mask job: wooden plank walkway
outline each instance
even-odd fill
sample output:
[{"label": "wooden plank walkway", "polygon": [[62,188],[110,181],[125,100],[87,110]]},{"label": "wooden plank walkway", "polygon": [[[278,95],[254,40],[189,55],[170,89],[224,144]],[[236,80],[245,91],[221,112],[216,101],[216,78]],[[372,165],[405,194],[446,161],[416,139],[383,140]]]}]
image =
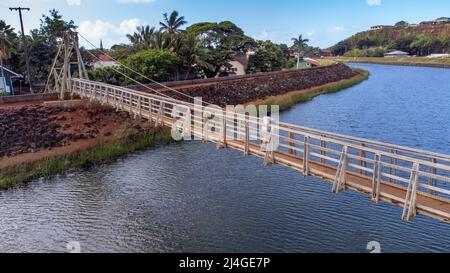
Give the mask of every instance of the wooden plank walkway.
[{"label": "wooden plank walkway", "polygon": [[[239,150],[246,154],[263,158],[265,164],[280,164],[299,171],[306,175],[316,176],[332,183],[332,192],[337,193],[350,189],[369,195],[374,203],[381,200],[403,207],[402,219],[408,221],[417,214],[429,216],[450,223],[450,156],[431,152],[317,130],[280,122],[272,125],[274,131],[272,136],[279,139],[278,148],[272,152],[264,152],[261,146],[261,137],[257,129],[261,124],[261,119],[250,119],[244,115],[231,116],[216,113],[216,118],[221,115],[223,122],[219,124],[207,115],[189,122],[190,134],[202,140],[217,143],[219,147]],[[186,109],[186,113],[194,116],[194,104],[143,92],[86,80],[72,79],[70,85],[72,93],[89,100],[98,102],[149,120],[149,122],[172,127],[174,121],[185,122],[183,117],[172,117],[173,107]],[[203,107],[212,113],[214,109]]]}]

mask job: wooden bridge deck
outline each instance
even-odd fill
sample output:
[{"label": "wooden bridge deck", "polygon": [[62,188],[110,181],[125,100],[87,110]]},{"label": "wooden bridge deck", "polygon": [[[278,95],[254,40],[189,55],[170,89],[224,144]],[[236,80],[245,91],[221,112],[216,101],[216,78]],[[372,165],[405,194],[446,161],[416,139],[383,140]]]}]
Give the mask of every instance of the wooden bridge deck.
[{"label": "wooden bridge deck", "polygon": [[[450,204],[449,200],[439,199],[432,195],[425,193],[420,193],[417,198],[417,212],[434,218],[448,222],[450,221]],[[384,201],[398,206],[403,207],[405,200],[406,192],[406,188],[401,187],[388,183],[381,183],[380,188],[380,199]],[[370,196],[372,195],[372,179],[354,172],[346,171],[346,188],[351,189]],[[333,183],[337,169],[319,162],[310,162],[310,174],[322,178],[328,182]],[[299,158],[286,153],[279,152],[275,152],[275,163],[303,172],[303,158]],[[263,158],[264,154],[261,150],[259,145],[251,144],[250,149],[250,154]],[[241,141],[231,141],[226,144],[230,147],[244,152],[244,147],[245,143]],[[438,214],[436,210],[440,211]]]},{"label": "wooden bridge deck", "polygon": [[[317,130],[280,122],[273,125],[274,130],[273,135],[279,139],[279,145],[274,152],[266,152],[261,149],[261,137],[258,133],[258,127],[261,123],[260,119],[252,119],[239,114],[230,117],[220,110],[203,107],[209,114],[188,122],[190,134],[200,139],[217,143],[219,147],[225,147],[239,150],[247,154],[264,158],[265,164],[280,164],[299,171],[305,174],[319,177],[332,183],[332,192],[337,193],[350,189],[369,195],[374,203],[381,200],[403,207],[403,220],[408,221],[418,213],[450,223],[450,156],[431,152]],[[175,121],[186,123],[187,112],[194,117],[196,109],[193,104],[157,95],[85,80],[71,79],[71,89],[73,93],[87,99],[99,102],[147,119],[151,122],[172,127]],[[174,107],[187,109],[184,115],[172,116]],[[209,116],[222,117],[221,123]],[[239,123],[244,126],[235,126]]]}]

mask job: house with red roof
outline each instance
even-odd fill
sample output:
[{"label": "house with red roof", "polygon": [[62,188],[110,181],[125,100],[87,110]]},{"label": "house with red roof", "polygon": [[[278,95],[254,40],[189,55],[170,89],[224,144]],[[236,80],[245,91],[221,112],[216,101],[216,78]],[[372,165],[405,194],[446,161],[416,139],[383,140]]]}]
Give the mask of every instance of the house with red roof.
[{"label": "house with red roof", "polygon": [[112,58],[105,54],[100,54],[102,55],[98,56],[98,60],[93,64],[94,69],[110,67],[118,66],[118,63],[112,59]]}]

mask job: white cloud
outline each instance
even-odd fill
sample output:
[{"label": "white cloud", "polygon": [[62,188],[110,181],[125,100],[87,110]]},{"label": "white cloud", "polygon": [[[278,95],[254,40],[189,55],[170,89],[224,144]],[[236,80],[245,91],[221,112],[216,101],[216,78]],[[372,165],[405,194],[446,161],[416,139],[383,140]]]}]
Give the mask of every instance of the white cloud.
[{"label": "white cloud", "polygon": [[315,31],[313,30],[311,30],[307,32],[306,35],[308,37],[313,37],[315,35]]},{"label": "white cloud", "polygon": [[126,4],[144,4],[151,3],[156,1],[158,0],[118,0],[119,3]]},{"label": "white cloud", "polygon": [[[101,39],[105,47],[110,47],[115,44],[126,43],[127,41],[126,34],[133,33],[136,29],[136,27],[143,24],[142,20],[135,18],[124,20],[118,25],[116,25],[106,21],[100,20],[92,21],[88,20],[81,23],[78,28],[78,32],[92,43],[98,47]],[[92,48],[84,39],[80,38],[80,44],[87,46],[85,47]]]},{"label": "white cloud", "polygon": [[367,0],[367,4],[370,6],[380,6],[382,4],[381,0]]},{"label": "white cloud", "polygon": [[269,38],[269,33],[265,30],[263,30],[257,37],[258,40],[267,40],[268,36]]},{"label": "white cloud", "polygon": [[77,6],[81,5],[81,0],[66,0],[67,4],[70,6],[77,5]]},{"label": "white cloud", "polygon": [[342,26],[334,26],[332,27],[327,29],[327,32],[332,33],[336,33],[345,31],[345,28]]}]

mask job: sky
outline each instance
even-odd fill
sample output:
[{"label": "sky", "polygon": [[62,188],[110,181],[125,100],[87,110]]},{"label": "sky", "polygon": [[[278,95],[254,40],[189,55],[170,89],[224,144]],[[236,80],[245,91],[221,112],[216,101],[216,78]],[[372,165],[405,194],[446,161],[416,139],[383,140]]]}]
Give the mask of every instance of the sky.
[{"label": "sky", "polygon": [[[369,29],[371,25],[386,24],[394,24],[399,21],[404,20],[413,23],[435,19],[443,16],[450,17],[450,0],[308,0],[124,0],[0,0],[0,19],[4,20],[17,30],[20,29],[18,13],[7,8],[19,6],[31,8],[31,11],[24,11],[25,31],[39,27],[40,19],[43,14],[54,8],[60,11],[64,19],[73,20],[78,27],[78,31],[93,43],[98,45],[102,39],[105,47],[109,47],[114,44],[127,42],[126,34],[134,32],[137,26],[144,25],[159,26],[163,13],[169,13],[173,10],[177,10],[191,24],[199,22],[218,22],[226,20],[232,21],[244,30],[246,34],[260,40],[271,40],[278,43],[292,44],[291,38],[301,34],[310,40],[310,45],[326,48],[358,32]],[[86,42],[80,41],[86,46]]]}]

